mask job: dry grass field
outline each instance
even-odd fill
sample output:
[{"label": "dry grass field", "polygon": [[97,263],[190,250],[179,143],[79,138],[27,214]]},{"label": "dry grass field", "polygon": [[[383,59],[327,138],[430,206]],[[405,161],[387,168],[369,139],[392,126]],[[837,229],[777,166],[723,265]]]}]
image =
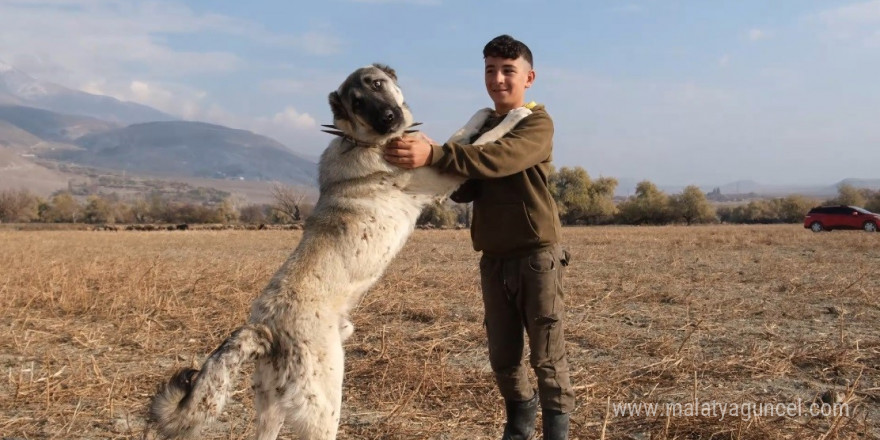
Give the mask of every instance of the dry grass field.
[{"label": "dry grass field", "polygon": [[[575,259],[565,274],[568,348],[579,403],[572,419],[572,439],[878,439],[880,431],[880,235],[857,232],[812,233],[796,225],[778,226],[624,227],[568,228],[564,238]],[[0,438],[133,438],[141,435],[145,405],[156,386],[176,368],[198,363],[247,317],[249,303],[299,240],[297,231],[251,231],[117,232],[0,230]],[[504,418],[502,401],[496,392],[487,361],[477,269],[478,255],[471,250],[467,231],[418,231],[354,314],[355,334],[347,344],[347,369],[341,439],[498,439]],[[754,416],[659,414],[628,417],[613,413],[613,404],[648,402],[683,404],[697,402],[769,404],[824,401],[845,403],[850,415],[824,416],[765,414]],[[224,417],[206,431],[207,438],[251,438],[254,430],[248,374],[243,375]]]}]

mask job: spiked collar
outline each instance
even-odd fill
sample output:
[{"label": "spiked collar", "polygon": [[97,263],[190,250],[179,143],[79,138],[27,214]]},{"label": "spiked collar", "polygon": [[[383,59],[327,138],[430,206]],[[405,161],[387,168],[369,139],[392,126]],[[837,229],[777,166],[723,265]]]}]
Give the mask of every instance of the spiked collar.
[{"label": "spiked collar", "polygon": [[[332,124],[324,124],[321,126],[327,128],[320,131],[340,137],[354,146],[355,147],[369,148],[379,146],[379,144],[363,141],[355,138],[345,133]],[[417,130],[412,128],[422,124],[421,122],[414,122],[403,132],[408,134],[416,132]]]}]

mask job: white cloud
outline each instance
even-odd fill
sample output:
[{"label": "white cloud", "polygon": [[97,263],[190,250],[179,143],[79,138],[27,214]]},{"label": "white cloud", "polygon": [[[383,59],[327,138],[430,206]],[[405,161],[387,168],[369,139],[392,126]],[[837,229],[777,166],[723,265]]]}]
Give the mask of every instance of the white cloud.
[{"label": "white cloud", "polygon": [[868,25],[880,23],[880,0],[873,0],[865,2],[855,3],[823,11],[817,14],[817,17],[828,25],[836,26],[841,25]]},{"label": "white cloud", "polygon": [[748,30],[746,35],[749,41],[755,42],[766,39],[770,36],[767,31],[755,28],[751,28],[753,29]]},{"label": "white cloud", "polygon": [[296,151],[310,155],[317,155],[327,144],[328,139],[326,134],[319,131],[316,119],[309,113],[300,111],[292,106],[288,106],[271,116],[262,116],[254,118],[242,118],[238,117],[226,124],[247,129],[273,138],[283,143]]},{"label": "white cloud", "polygon": [[174,114],[190,120],[197,119],[202,113],[201,107],[203,99],[206,97],[206,93],[201,91],[187,89],[183,91],[180,87],[176,87],[176,91],[164,88],[159,85],[136,80],[131,82],[129,89],[131,93],[129,100],[145,104],[159,109],[167,113]]},{"label": "white cloud", "polygon": [[262,91],[270,93],[293,94],[305,92],[310,90],[309,82],[304,80],[294,79],[269,79],[271,80],[266,80],[260,83],[259,88]]},{"label": "white cloud", "polygon": [[297,46],[310,53],[318,55],[330,55],[339,52],[343,45],[341,40],[335,36],[327,33],[315,31],[305,32],[300,38]]},{"label": "white cloud", "polygon": [[292,75],[296,77],[274,78],[261,81],[258,85],[258,90],[271,94],[312,95],[325,96],[338,87],[340,82],[347,76],[347,73],[334,72],[318,69],[312,69],[294,68]]},{"label": "white cloud", "polygon": [[301,113],[292,107],[286,107],[283,111],[276,114],[271,118],[271,123],[283,127],[290,127],[297,130],[305,129],[309,129],[317,127],[316,121],[312,116],[307,113]]},{"label": "white cloud", "polygon": [[316,154],[321,152],[314,147],[323,148],[326,144],[326,137],[317,129],[317,121],[310,113],[298,111],[294,106],[289,106],[272,115],[257,116],[234,113],[224,108],[214,104],[204,104],[197,107],[196,117],[190,119],[218,124],[233,128],[247,130],[270,137],[290,147],[295,151],[308,154]]},{"label": "white cloud", "polygon": [[244,35],[266,45],[294,48],[308,54],[325,56],[336,54],[343,50],[345,43],[341,38],[326,30],[310,30],[298,35],[281,35],[271,34],[261,29],[252,29],[246,32],[240,32]]},{"label": "white cloud", "polygon": [[880,47],[880,0],[874,0],[865,2],[855,3],[823,11],[807,17],[807,22],[817,22],[821,26],[820,35],[827,41],[859,44],[865,47],[874,48]]},{"label": "white cloud", "polygon": [[192,14],[182,15],[178,8],[169,8],[163,16],[153,7],[143,5],[138,10],[126,4],[118,5],[104,1],[60,3],[55,2],[24,6],[15,2],[0,3],[0,15],[3,19],[3,32],[0,36],[0,53],[6,54],[16,66],[32,75],[69,85],[90,81],[128,76],[128,72],[135,70],[143,74],[169,77],[234,70],[242,65],[240,59],[230,52],[206,52],[178,51],[169,47],[157,34],[162,33],[185,32],[187,22],[196,30],[206,28],[206,21]]},{"label": "white cloud", "polygon": [[173,85],[154,83],[135,79],[126,88],[109,90],[105,84],[93,83],[87,84],[82,88],[90,92],[114,97],[118,99],[142,103],[187,120],[198,120],[236,128],[249,130],[285,141],[301,138],[304,133],[316,132],[317,123],[314,117],[308,113],[299,111],[291,105],[270,116],[252,116],[234,113],[218,105],[207,102],[205,92]]},{"label": "white cloud", "polygon": [[696,109],[701,108],[720,108],[732,104],[736,101],[736,93],[726,89],[718,87],[710,87],[688,82],[679,84],[667,84],[663,95],[667,104],[678,105],[686,105],[691,106]]},{"label": "white cloud", "polygon": [[101,95],[110,96],[120,100],[135,102],[153,107],[166,113],[190,120],[195,120],[206,116],[205,105],[206,92],[175,84],[166,84],[158,82],[134,79],[127,84],[115,83],[109,83],[101,80],[91,81],[81,85],[79,89],[86,92]]},{"label": "white cloud", "polygon": [[144,76],[166,79],[194,75],[209,75],[242,69],[248,64],[237,54],[224,50],[195,51],[177,49],[170,44],[168,37],[191,35],[232,35],[257,44],[288,47],[310,54],[329,54],[338,51],[343,45],[341,40],[325,30],[305,30],[298,35],[273,33],[257,23],[217,14],[195,12],[184,4],[169,1],[153,2],[127,2],[116,0],[42,0],[34,1],[0,0],[0,52],[5,60],[31,75],[68,85],[104,79],[110,82],[121,76],[127,82],[132,71]]}]

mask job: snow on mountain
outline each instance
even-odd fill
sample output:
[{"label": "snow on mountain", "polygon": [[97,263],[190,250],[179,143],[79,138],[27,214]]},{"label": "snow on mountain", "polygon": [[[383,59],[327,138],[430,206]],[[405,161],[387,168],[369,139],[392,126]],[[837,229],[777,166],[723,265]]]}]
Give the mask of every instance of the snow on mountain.
[{"label": "snow on mountain", "polygon": [[51,82],[36,79],[0,60],[0,103],[23,105],[62,113],[83,115],[122,124],[178,120],[178,118],[145,105],[122,101],[111,97],[92,94],[67,88]]}]

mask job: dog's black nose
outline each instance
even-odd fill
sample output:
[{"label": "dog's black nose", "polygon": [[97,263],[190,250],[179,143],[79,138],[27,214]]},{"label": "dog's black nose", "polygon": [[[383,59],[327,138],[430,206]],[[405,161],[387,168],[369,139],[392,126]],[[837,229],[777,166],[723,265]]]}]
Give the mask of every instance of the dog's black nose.
[{"label": "dog's black nose", "polygon": [[390,109],[386,109],[388,110],[385,110],[383,119],[386,123],[390,123],[394,121],[395,117],[394,111]]}]

